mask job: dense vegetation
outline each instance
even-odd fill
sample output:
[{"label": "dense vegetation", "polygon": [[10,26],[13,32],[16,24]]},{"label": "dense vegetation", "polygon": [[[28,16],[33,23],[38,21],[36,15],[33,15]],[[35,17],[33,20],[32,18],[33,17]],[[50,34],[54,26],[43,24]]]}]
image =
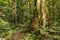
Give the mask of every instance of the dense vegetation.
[{"label": "dense vegetation", "polygon": [[0,40],[60,40],[60,0],[0,0]]}]

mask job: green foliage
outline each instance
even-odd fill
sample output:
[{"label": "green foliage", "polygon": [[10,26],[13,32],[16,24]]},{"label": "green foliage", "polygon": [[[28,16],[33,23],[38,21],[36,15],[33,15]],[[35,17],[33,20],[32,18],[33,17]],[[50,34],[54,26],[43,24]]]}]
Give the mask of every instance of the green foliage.
[{"label": "green foliage", "polygon": [[9,23],[4,21],[5,20],[0,19],[0,37],[4,37],[3,36],[8,34],[8,32],[11,28],[10,29],[10,24]]},{"label": "green foliage", "polygon": [[[30,3],[29,5],[30,0],[17,0],[16,3],[17,5],[16,6],[17,12],[16,10],[17,17],[16,15],[17,21],[17,23],[13,23],[13,10],[14,12],[13,7],[14,5],[12,4],[14,3],[13,0],[0,0],[0,36],[1,38],[8,35],[8,37],[9,35],[8,40],[12,40],[13,37],[11,36],[15,36],[12,34],[17,31],[20,27],[20,23],[21,24],[25,25],[24,29],[21,31],[24,31],[24,34],[28,29],[29,31],[31,18],[29,17],[33,16],[33,12],[35,16],[35,14],[34,9],[35,11],[34,6],[34,2],[35,0],[30,1],[33,3],[30,5]],[[32,30],[31,34],[28,33],[26,36],[26,40],[35,40],[35,37],[37,39],[36,40],[40,40],[41,39],[42,40],[42,35],[45,35],[49,37],[47,38],[51,38],[51,37],[55,39],[60,40],[60,0],[46,0],[46,3],[48,8],[50,20],[51,21],[50,28],[49,26],[44,28],[43,25],[39,25],[40,28],[37,28],[38,31],[39,29],[40,35],[39,33],[36,37],[35,32],[35,31]],[[31,8],[29,7],[31,6]],[[36,30],[35,28],[34,30]],[[20,38],[20,40],[21,40],[21,39]]]}]

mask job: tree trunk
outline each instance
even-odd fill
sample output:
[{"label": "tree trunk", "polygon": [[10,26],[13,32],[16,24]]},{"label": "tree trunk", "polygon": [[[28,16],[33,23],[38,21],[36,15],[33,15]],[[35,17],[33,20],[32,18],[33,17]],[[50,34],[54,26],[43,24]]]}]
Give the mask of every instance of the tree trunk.
[{"label": "tree trunk", "polygon": [[40,0],[35,0],[34,3],[34,11],[33,16],[31,20],[31,27],[36,29],[37,27],[38,29],[40,17]]},{"label": "tree trunk", "polygon": [[16,9],[17,11],[16,7],[17,5],[16,0],[13,0],[13,11],[12,15],[13,19],[13,23],[16,23],[17,22],[17,18]]},{"label": "tree trunk", "polygon": [[29,0],[28,4],[29,4],[30,16],[31,19],[32,17],[33,13],[33,9],[32,5],[33,7],[32,0]]},{"label": "tree trunk", "polygon": [[[48,9],[46,4],[46,0],[42,0],[42,12],[43,16],[42,14],[43,23],[43,27],[45,30],[46,27],[50,27],[50,21]],[[46,35],[44,35],[43,38],[43,40],[48,40],[49,38],[48,39]]]}]

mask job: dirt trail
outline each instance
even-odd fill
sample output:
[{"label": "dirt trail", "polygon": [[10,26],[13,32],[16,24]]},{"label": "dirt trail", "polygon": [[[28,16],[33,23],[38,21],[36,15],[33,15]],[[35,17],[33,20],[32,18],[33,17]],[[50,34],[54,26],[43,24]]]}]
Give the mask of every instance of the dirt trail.
[{"label": "dirt trail", "polygon": [[[25,25],[20,25],[20,29],[19,27],[18,30],[14,33],[13,34],[13,39],[11,40],[19,40],[19,39],[21,36],[22,40],[25,40],[25,33],[23,33],[23,28],[24,30]],[[8,36],[6,36],[1,40],[7,40],[8,38]]]},{"label": "dirt trail", "polygon": [[[20,28],[16,31],[18,32],[14,33],[14,35],[13,40],[18,40],[20,38],[21,34],[23,34],[23,30],[25,25],[20,25]],[[23,35],[23,36],[24,36],[25,35]]]}]

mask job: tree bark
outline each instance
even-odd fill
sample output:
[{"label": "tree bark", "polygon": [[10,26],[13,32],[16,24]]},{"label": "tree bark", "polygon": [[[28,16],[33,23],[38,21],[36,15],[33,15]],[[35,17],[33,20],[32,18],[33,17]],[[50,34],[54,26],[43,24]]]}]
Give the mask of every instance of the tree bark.
[{"label": "tree bark", "polygon": [[17,6],[16,0],[13,0],[13,11],[12,15],[13,19],[13,23],[17,23],[17,16],[16,12],[17,10],[16,6]]},{"label": "tree bark", "polygon": [[[50,19],[48,10],[46,2],[46,0],[42,0],[42,12],[43,16],[42,14],[43,23],[43,27],[45,30],[46,27],[50,27]],[[46,34],[45,36],[44,34],[43,39],[44,40],[49,40],[49,39]]]},{"label": "tree bark", "polygon": [[40,17],[40,0],[35,0],[34,3],[34,11],[33,16],[31,22],[31,27],[36,29],[37,27],[38,29]]}]

